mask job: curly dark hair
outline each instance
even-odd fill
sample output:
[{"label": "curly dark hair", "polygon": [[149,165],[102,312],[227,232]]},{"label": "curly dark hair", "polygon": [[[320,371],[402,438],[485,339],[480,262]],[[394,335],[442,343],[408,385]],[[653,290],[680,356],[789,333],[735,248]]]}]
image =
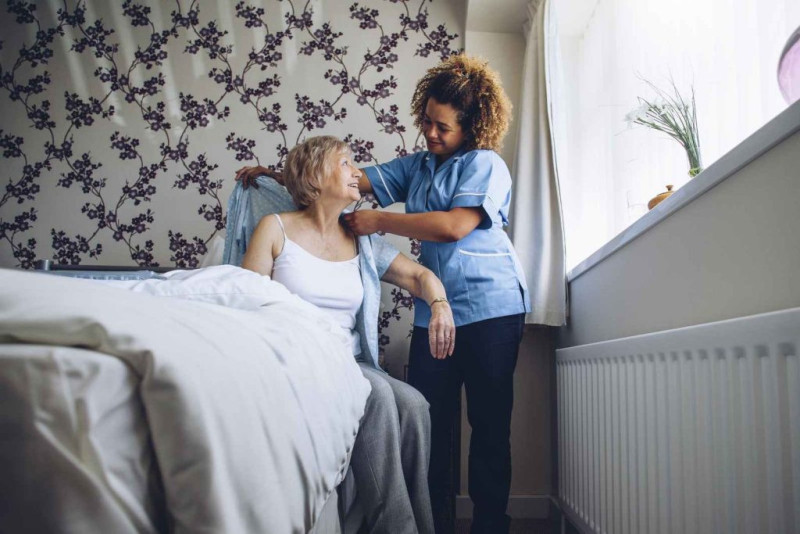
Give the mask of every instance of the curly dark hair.
[{"label": "curly dark hair", "polygon": [[415,126],[421,129],[428,99],[432,97],[438,102],[452,106],[459,112],[459,122],[465,134],[464,147],[468,150],[478,149],[501,150],[503,140],[508,130],[512,106],[501,84],[499,75],[488,66],[488,62],[462,54],[451,57],[430,69],[418,83],[412,101],[412,111]]}]

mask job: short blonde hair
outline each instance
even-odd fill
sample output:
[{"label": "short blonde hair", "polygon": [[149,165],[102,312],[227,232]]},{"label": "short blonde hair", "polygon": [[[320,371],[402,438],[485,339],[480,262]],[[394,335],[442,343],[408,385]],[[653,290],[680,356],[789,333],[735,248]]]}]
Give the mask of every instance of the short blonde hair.
[{"label": "short blonde hair", "polygon": [[288,154],[283,174],[285,186],[291,195],[294,202],[300,209],[305,209],[319,197],[322,177],[332,172],[332,156],[341,153],[350,153],[350,148],[348,144],[334,136],[319,136],[309,138],[292,148]]}]

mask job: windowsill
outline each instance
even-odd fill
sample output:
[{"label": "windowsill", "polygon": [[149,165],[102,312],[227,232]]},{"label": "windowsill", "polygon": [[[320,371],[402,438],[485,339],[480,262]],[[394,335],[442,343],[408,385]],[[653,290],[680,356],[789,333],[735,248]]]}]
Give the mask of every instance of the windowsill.
[{"label": "windowsill", "polygon": [[782,112],[667,198],[567,273],[569,282],[574,280],[632,241],[645,233],[659,223],[737,172],[748,164],[800,130],[800,101],[797,101]]}]

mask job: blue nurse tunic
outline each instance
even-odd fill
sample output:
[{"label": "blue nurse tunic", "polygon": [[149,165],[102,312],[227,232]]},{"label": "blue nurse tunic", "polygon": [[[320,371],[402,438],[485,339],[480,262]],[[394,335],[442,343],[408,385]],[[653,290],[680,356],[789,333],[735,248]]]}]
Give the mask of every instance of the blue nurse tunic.
[{"label": "blue nurse tunic", "polygon": [[[492,150],[460,150],[436,168],[435,155],[425,151],[364,169],[379,203],[384,207],[396,202],[405,202],[406,213],[424,213],[434,211],[448,211],[457,207],[480,207],[484,215],[477,228],[459,241],[449,243],[422,241],[420,261],[439,277],[446,289],[456,327],[496,317],[530,312],[530,300],[524,275],[514,248],[503,227],[507,225],[511,193],[511,177],[505,162]],[[430,308],[424,300],[415,298],[415,326],[427,328],[430,318]]]}]

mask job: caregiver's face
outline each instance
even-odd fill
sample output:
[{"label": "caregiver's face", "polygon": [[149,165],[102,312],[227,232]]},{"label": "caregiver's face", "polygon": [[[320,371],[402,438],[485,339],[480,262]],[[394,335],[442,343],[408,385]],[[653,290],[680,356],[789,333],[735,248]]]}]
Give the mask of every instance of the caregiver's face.
[{"label": "caregiver's face", "polygon": [[458,112],[452,105],[441,103],[431,96],[427,101],[422,122],[423,133],[426,140],[428,151],[435,155],[439,162],[444,161],[461,148],[465,140],[465,135],[458,119]]}]

